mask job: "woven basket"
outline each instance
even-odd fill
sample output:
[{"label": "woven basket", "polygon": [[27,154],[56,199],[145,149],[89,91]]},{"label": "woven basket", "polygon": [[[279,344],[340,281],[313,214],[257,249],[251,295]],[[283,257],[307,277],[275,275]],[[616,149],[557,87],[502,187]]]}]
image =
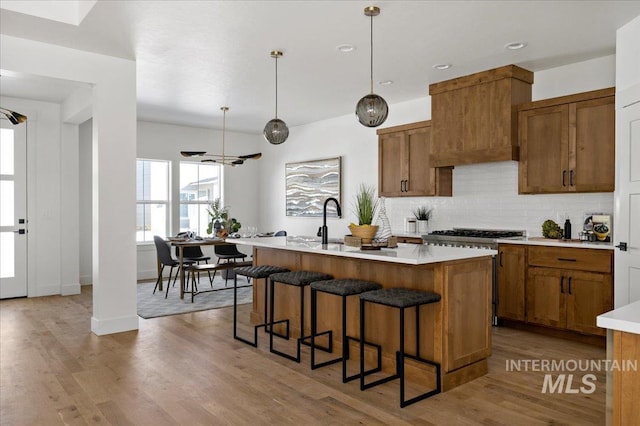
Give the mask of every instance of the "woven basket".
[{"label": "woven basket", "polygon": [[379,227],[376,225],[357,225],[359,226],[350,225],[349,228],[353,236],[361,238],[363,244],[370,244],[373,238],[376,234]]}]

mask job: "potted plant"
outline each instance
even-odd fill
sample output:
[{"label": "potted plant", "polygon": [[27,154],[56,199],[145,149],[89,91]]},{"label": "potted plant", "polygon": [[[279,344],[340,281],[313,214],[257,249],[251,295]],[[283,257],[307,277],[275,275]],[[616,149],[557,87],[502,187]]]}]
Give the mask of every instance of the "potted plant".
[{"label": "potted plant", "polygon": [[207,230],[207,234],[213,234],[215,229],[215,236],[224,238],[231,233],[237,232],[241,227],[241,223],[234,218],[229,218],[229,207],[221,205],[220,198],[217,198],[211,203],[207,209],[210,217],[210,221]]},{"label": "potted plant", "polygon": [[414,210],[413,213],[417,221],[417,232],[424,233],[428,232],[428,221],[431,216],[432,210],[425,206],[420,206]]},{"label": "potted plant", "polygon": [[378,203],[378,199],[375,195],[375,189],[371,186],[361,184],[355,196],[355,201],[353,206],[354,212],[358,219],[358,224],[352,223],[348,226],[353,236],[360,237],[363,244],[369,244],[375,235],[379,227],[372,224]]}]

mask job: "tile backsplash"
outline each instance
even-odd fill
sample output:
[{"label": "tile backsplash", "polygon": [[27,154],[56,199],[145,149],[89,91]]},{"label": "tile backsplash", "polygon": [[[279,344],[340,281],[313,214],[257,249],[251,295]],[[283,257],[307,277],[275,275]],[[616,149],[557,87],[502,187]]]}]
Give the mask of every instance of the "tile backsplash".
[{"label": "tile backsplash", "polygon": [[453,173],[453,197],[433,197],[387,198],[385,202],[392,229],[401,232],[404,228],[404,218],[413,216],[412,211],[420,205],[426,205],[433,209],[429,225],[429,230],[446,229],[457,227],[468,227],[492,229],[525,229],[529,236],[541,236],[541,224],[548,219],[552,219],[562,227],[567,214],[572,224],[572,237],[577,238],[582,226],[584,212],[613,213],[613,193],[550,194],[546,195],[518,195],[518,162],[509,161],[462,166],[456,166]]}]

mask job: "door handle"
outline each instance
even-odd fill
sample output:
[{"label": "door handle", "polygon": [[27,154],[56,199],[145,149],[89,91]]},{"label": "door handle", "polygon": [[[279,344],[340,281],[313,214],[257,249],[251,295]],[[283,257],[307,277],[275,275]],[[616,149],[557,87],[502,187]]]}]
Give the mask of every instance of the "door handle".
[{"label": "door handle", "polygon": [[565,187],[566,185],[565,180],[566,182],[566,170],[563,170],[562,173],[562,186]]},{"label": "door handle", "polygon": [[620,242],[619,244],[614,247],[621,249],[619,250],[623,251],[627,251],[628,247],[626,242]]},{"label": "door handle", "polygon": [[570,178],[569,182],[570,186],[574,186],[574,170],[571,170],[570,173]]},{"label": "door handle", "polygon": [[502,250],[499,254],[499,266],[502,267],[503,267],[503,254]]},{"label": "door handle", "polygon": [[560,284],[561,293],[564,293],[564,277],[565,276],[561,277]]},{"label": "door handle", "polygon": [[405,182],[405,192],[408,192],[409,191],[408,186],[408,180],[403,181]]},{"label": "door handle", "polygon": [[571,289],[571,287],[572,277],[568,277],[568,294],[570,295],[572,294]]},{"label": "door handle", "polygon": [[24,229],[21,229],[13,231],[13,233],[21,234],[21,235],[26,233],[26,230]]}]

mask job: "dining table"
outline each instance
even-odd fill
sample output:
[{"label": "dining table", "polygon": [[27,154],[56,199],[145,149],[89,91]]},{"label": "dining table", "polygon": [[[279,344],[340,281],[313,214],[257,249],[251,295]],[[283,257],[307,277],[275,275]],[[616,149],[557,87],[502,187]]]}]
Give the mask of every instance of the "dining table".
[{"label": "dining table", "polygon": [[[212,237],[214,238],[197,238],[193,239],[179,238],[169,238],[170,244],[178,248],[178,256],[180,276],[180,299],[184,299],[185,282],[186,280],[184,266],[184,247],[198,246],[227,245],[234,244],[223,238]],[[159,291],[163,291],[161,287]]]}]

